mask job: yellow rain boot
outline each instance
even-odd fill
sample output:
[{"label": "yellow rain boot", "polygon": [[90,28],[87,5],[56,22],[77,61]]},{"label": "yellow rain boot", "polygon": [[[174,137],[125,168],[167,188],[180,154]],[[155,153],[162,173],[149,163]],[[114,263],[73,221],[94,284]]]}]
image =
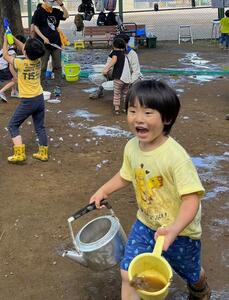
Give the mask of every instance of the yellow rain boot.
[{"label": "yellow rain boot", "polygon": [[48,146],[39,146],[39,148],[38,152],[33,154],[33,158],[43,161],[43,162],[48,161]]},{"label": "yellow rain boot", "polygon": [[14,153],[13,155],[8,157],[8,162],[11,163],[16,164],[20,164],[24,163],[26,159],[25,150],[25,145],[23,144],[19,146],[14,146],[13,149],[14,149]]}]

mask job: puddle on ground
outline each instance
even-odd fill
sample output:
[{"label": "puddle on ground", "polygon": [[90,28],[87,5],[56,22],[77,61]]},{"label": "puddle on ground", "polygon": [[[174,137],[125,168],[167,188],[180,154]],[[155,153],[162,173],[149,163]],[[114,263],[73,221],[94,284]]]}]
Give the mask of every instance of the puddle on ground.
[{"label": "puddle on ground", "polygon": [[125,137],[129,138],[133,135],[129,132],[121,129],[122,128],[116,127],[111,127],[99,125],[99,126],[92,127],[90,128],[93,133],[94,133],[98,136],[102,136],[119,137]]},{"label": "puddle on ground", "polygon": [[206,193],[204,199],[215,199],[219,193],[223,193],[229,191],[228,183],[228,178],[226,175],[222,175],[221,172],[221,168],[220,163],[221,161],[225,161],[229,162],[229,157],[226,155],[215,156],[213,155],[208,155],[210,156],[200,157],[193,157],[192,160],[194,164],[197,168],[201,178],[203,182],[213,183],[216,186],[210,191],[206,191]]},{"label": "puddle on ground", "polygon": [[186,53],[184,58],[178,59],[179,62],[186,65],[196,66],[202,68],[210,69],[217,68],[217,65],[215,64],[209,64],[210,61],[202,59],[199,55],[198,57],[198,53]]},{"label": "puddle on ground", "polygon": [[201,75],[192,75],[194,76],[189,76],[189,78],[202,82],[208,82],[214,80],[219,76],[217,74],[217,76]]},{"label": "puddle on ground", "polygon": [[98,89],[97,87],[90,87],[92,88],[82,89],[83,92],[91,94],[92,93],[96,92]]},{"label": "puddle on ground", "polygon": [[221,253],[222,261],[223,265],[228,268],[229,268],[229,249],[224,249]]},{"label": "puddle on ground", "polygon": [[88,125],[83,123],[76,123],[72,121],[68,122],[69,127],[73,128],[84,129],[88,129]]},{"label": "puddle on ground", "polygon": [[86,110],[80,109],[78,109],[74,111],[71,115],[71,117],[75,118],[74,117],[84,118],[88,121],[95,121],[91,119],[93,118],[101,116],[98,114],[91,113]]},{"label": "puddle on ground", "polygon": [[219,161],[228,160],[229,162],[229,159],[226,157],[222,155],[218,156],[210,155],[209,156],[201,157],[192,157],[192,160],[195,165],[197,168],[201,168],[212,169],[217,167]]}]

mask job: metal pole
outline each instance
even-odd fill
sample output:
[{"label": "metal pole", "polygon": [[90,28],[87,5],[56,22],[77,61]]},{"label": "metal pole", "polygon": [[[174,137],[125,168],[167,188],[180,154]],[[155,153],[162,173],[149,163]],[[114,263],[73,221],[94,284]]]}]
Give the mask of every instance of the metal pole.
[{"label": "metal pole", "polygon": [[224,19],[224,8],[218,8],[218,18],[220,21],[223,17]]},{"label": "metal pole", "polygon": [[27,4],[28,16],[28,26],[29,28],[31,24],[32,14],[32,0],[27,0]]},{"label": "metal pole", "polygon": [[123,21],[123,0],[119,0],[119,15],[122,21]]}]

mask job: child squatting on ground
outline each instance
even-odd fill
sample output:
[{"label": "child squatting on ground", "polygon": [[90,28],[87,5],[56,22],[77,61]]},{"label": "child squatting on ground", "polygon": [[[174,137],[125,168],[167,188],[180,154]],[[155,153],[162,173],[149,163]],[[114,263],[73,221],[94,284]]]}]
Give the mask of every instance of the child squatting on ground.
[{"label": "child squatting on ground", "polygon": [[95,202],[96,207],[100,209],[100,201],[116,191],[132,183],[135,191],[138,206],[137,219],[133,226],[128,238],[123,259],[121,263],[122,291],[122,300],[139,300],[136,290],[130,286],[128,278],[128,270],[130,263],[136,255],[146,252],[152,252],[158,235],[165,235],[163,254],[172,267],[187,283],[189,294],[189,300],[200,299],[205,300],[210,299],[210,289],[207,283],[205,273],[201,265],[201,210],[200,199],[204,193],[203,187],[190,157],[181,145],[176,142],[169,134],[178,114],[180,107],[179,99],[174,91],[165,83],[154,80],[143,80],[134,84],[129,91],[126,98],[127,112],[127,121],[130,129],[135,136],[125,146],[123,162],[119,172],[96,191],[89,203]]},{"label": "child squatting on ground", "polygon": [[123,96],[123,103],[125,103],[125,98],[129,88],[129,84],[131,83],[131,75],[128,60],[125,54],[126,46],[126,45],[123,39],[119,38],[114,38],[113,45],[113,51],[108,55],[111,59],[106,65],[103,71],[103,75],[107,75],[109,71],[109,70],[113,68],[112,77],[114,81],[114,94],[113,98],[114,112],[117,115],[121,114],[120,113],[121,99]]},{"label": "child squatting on ground", "polygon": [[9,123],[8,127],[14,146],[14,154],[8,157],[8,163],[23,163],[26,159],[25,150],[25,146],[22,142],[22,138],[19,132],[19,127],[28,117],[32,116],[35,130],[39,140],[39,151],[33,155],[33,158],[43,161],[48,161],[48,143],[46,131],[44,124],[44,120],[45,110],[43,92],[40,82],[41,66],[41,62],[40,58],[45,54],[44,46],[38,39],[32,38],[27,40],[25,44],[14,38],[17,47],[21,49],[26,57],[25,59],[15,58],[8,54],[8,48],[6,36],[4,37],[3,52],[4,59],[14,66],[18,75],[18,85],[20,102],[15,111]]}]

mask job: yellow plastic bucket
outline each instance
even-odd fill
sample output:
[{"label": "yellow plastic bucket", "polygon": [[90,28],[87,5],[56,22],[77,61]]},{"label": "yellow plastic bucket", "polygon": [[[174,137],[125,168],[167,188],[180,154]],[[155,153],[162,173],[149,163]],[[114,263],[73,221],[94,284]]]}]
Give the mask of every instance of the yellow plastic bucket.
[{"label": "yellow plastic bucket", "polygon": [[150,278],[151,276],[152,281],[159,281],[163,283],[163,287],[159,290],[151,292],[140,289],[137,289],[137,292],[140,298],[144,300],[161,300],[165,299],[168,293],[168,289],[170,285],[173,275],[171,267],[167,261],[161,255],[163,247],[164,241],[164,236],[159,236],[156,241],[153,253],[144,253],[137,256],[133,259],[129,267],[128,274],[130,282],[134,277],[139,276],[139,277],[143,276]]},{"label": "yellow plastic bucket", "polygon": [[79,80],[80,69],[81,69],[79,64],[65,64],[64,67],[65,76],[67,81],[75,81]]}]

